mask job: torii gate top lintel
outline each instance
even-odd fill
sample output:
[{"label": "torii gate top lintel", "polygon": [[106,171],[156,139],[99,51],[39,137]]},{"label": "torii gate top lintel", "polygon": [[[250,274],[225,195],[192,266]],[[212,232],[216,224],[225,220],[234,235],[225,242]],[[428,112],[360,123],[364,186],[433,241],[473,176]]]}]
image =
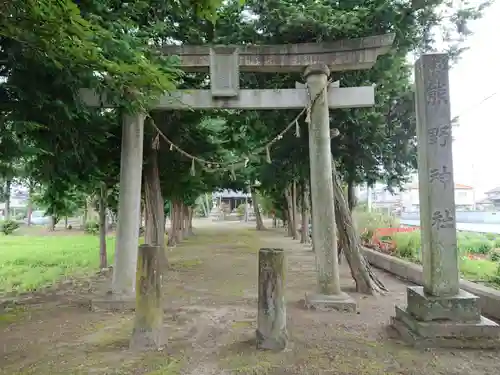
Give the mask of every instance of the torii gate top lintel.
[{"label": "torii gate top lintel", "polygon": [[280,45],[229,45],[197,46],[190,45],[182,46],[165,46],[160,50],[164,54],[180,56],[182,69],[189,72],[208,71],[214,54],[218,56],[232,56],[238,59],[234,62],[239,66],[239,71],[260,72],[275,72],[279,73],[294,72],[303,72],[305,67],[315,64],[325,64],[333,71],[359,70],[371,68],[379,56],[389,52],[395,37],[394,33],[360,38],[343,40],[327,43],[311,43]]},{"label": "torii gate top lintel", "polygon": [[[167,46],[162,49],[163,53],[179,56],[181,68],[188,72],[210,72],[210,90],[182,90],[169,93],[161,97],[155,109],[186,109],[195,108],[200,109],[223,108],[258,109],[302,108],[308,101],[308,94],[304,85],[300,85],[294,89],[270,90],[240,90],[240,72],[273,72],[277,73],[294,72],[306,73],[306,68],[313,69],[322,65],[328,72],[369,69],[374,65],[378,57],[388,52],[394,40],[394,33],[355,39],[342,40],[331,43],[277,45],[205,46]],[[329,87],[327,100],[330,108],[346,108],[372,106],[374,102],[374,86],[351,88],[342,88],[334,85]],[[82,98],[89,106],[113,106],[112,102],[107,104],[106,95],[100,96],[89,90],[82,90]]]}]

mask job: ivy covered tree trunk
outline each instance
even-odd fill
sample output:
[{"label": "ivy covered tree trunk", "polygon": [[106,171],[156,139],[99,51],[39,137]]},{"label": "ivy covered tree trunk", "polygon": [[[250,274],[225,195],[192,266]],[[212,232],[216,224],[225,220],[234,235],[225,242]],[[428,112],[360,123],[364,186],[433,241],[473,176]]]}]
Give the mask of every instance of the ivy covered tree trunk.
[{"label": "ivy covered tree trunk", "polygon": [[356,290],[361,293],[373,295],[374,294],[388,292],[383,284],[374,273],[369,264],[363,255],[358,235],[341,185],[336,173],[334,171],[333,178],[335,205],[335,213],[338,232],[339,245],[344,251],[345,256],[350,268],[352,276],[356,284]]},{"label": "ivy covered tree trunk", "polygon": [[309,244],[309,217],[310,213],[309,206],[309,185],[308,181],[303,181],[301,189],[301,222],[302,220],[301,226],[302,226],[300,243]]},{"label": "ivy covered tree trunk", "polygon": [[102,269],[107,268],[107,256],[106,237],[107,231],[106,200],[107,196],[106,189],[106,185],[102,182],[100,187],[99,202],[99,242],[100,268]]},{"label": "ivy covered tree trunk", "polygon": [[254,212],[256,220],[256,229],[259,230],[264,230],[266,229],[263,223],[263,221],[260,210],[259,205],[257,194],[256,195],[255,189],[249,188],[250,191],[253,204]]}]

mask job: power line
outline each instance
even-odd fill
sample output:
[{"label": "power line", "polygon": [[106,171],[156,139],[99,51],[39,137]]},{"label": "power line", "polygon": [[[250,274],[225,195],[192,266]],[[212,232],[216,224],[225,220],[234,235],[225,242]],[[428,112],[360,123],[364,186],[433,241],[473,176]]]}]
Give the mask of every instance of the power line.
[{"label": "power line", "polygon": [[494,92],[494,93],[489,95],[484,98],[479,102],[473,106],[463,111],[458,115],[453,117],[451,121],[453,123],[459,119],[462,116],[471,110],[476,108],[483,104],[485,102],[493,97],[498,94],[498,92]]}]

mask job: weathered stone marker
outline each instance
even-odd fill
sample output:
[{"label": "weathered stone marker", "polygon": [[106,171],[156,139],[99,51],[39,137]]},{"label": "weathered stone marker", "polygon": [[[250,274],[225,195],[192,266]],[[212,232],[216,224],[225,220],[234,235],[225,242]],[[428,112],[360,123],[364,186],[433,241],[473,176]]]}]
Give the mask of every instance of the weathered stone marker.
[{"label": "weathered stone marker", "polygon": [[286,324],[286,315],[285,290],[284,286],[285,278],[285,255],[283,249],[277,249],[261,248],[259,252],[258,305],[258,325],[256,333],[257,349],[278,350],[285,350],[288,338]]},{"label": "weathered stone marker", "polygon": [[162,345],[163,317],[162,294],[162,273],[160,268],[162,251],[160,246],[140,245],[138,254],[136,288],[136,304],[134,326],[130,344],[131,350],[159,349]]},{"label": "weathered stone marker", "polygon": [[481,316],[478,297],[459,288],[459,270],[455,213],[450,104],[449,93],[448,58],[446,54],[425,54],[417,62],[415,67],[419,178],[420,210],[424,282],[424,287],[407,287],[407,309],[396,307],[396,315],[392,320],[392,325],[403,337],[415,345],[456,347],[489,348],[500,347],[500,327],[492,321]]}]

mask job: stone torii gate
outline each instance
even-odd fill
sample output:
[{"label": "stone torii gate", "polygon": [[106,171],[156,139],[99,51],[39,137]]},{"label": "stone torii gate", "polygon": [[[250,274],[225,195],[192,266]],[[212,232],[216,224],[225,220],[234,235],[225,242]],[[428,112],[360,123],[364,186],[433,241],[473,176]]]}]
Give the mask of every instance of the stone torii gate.
[{"label": "stone torii gate", "polygon": [[[340,290],[334,208],[329,119],[329,109],[342,108],[367,107],[374,105],[374,86],[340,88],[338,81],[327,86],[329,72],[368,69],[372,67],[379,56],[389,51],[395,35],[389,34],[329,43],[255,46],[167,46],[162,49],[163,54],[180,56],[182,70],[189,72],[210,72],[211,90],[181,90],[166,94],[158,102],[154,110],[231,108],[238,109],[285,109],[304,108],[314,97],[319,96],[311,109],[311,119],[309,137],[313,223],[313,239],[315,246],[318,277],[318,290],[308,297],[307,304],[346,310],[354,310],[357,304]],[[142,151],[145,115],[139,114],[135,116],[126,116],[123,121],[124,128],[122,142],[120,192],[115,262],[112,291],[115,296],[133,296],[136,270],[142,164]],[[274,90],[239,89],[240,72],[271,72],[280,73],[303,72],[308,86],[298,83],[295,88]],[[89,106],[111,106],[105,99],[88,90],[82,90],[82,98]]]}]

